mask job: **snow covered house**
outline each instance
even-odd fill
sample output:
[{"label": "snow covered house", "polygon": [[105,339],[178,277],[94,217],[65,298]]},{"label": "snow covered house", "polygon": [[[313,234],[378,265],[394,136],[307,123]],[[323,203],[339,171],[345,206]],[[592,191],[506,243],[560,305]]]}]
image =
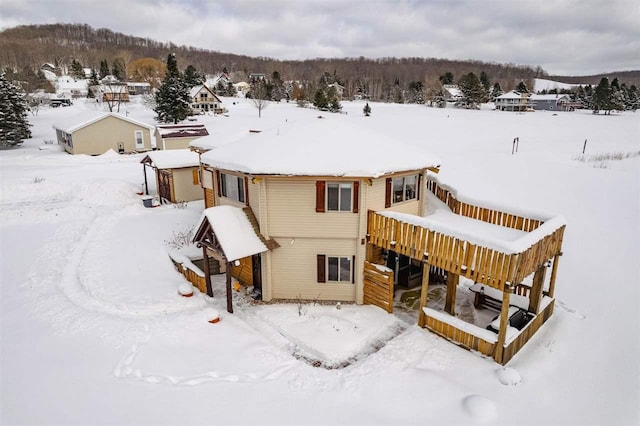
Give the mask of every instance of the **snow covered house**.
[{"label": "snow covered house", "polygon": [[[249,135],[244,139],[201,154],[201,173],[206,209],[198,225],[195,241],[202,247],[206,265],[210,256],[226,261],[231,275],[264,299],[302,299],[344,301],[376,305],[392,313],[396,288],[421,286],[418,324],[460,345],[491,357],[500,364],[507,363],[553,313],[553,297],[565,223],[562,217],[516,211],[467,199],[434,178],[441,162],[424,150],[346,126],[340,117],[329,119],[291,123],[272,130]],[[238,236],[248,233],[265,244],[258,251],[253,244],[245,257],[228,257],[216,233],[235,229],[233,220],[211,221],[210,216],[222,206],[235,209],[235,214],[253,224],[251,232],[245,224],[237,229]],[[460,276],[472,280],[478,308],[490,307],[490,317],[479,324],[462,321],[456,314],[456,297]],[[439,309],[428,304],[430,280],[445,284],[446,304]],[[412,155],[387,156],[389,147]],[[550,278],[546,279],[546,267],[552,267]],[[211,285],[199,284],[210,293]]]},{"label": "snow covered house", "polygon": [[536,110],[563,111],[570,111],[574,109],[572,105],[570,97],[568,95],[556,94],[532,94],[530,99],[533,103],[533,108]]},{"label": "snow covered house", "polygon": [[521,93],[517,91],[513,90],[503,94],[495,98],[495,109],[502,111],[518,111],[516,112],[532,111],[534,107],[534,103],[531,98],[531,94],[525,92]]},{"label": "snow covered house", "polygon": [[57,141],[69,154],[76,154],[99,155],[111,150],[121,153],[131,153],[151,150],[151,137],[155,127],[115,113],[96,111],[87,111],[54,123],[52,127],[56,130]]},{"label": "snow covered house", "polygon": [[69,98],[77,98],[86,97],[88,93],[88,81],[83,79],[77,79],[68,75],[64,75],[57,78],[54,85],[58,97]]},{"label": "snow covered house", "polygon": [[223,106],[222,102],[214,92],[207,86],[203,84],[195,86],[190,90],[191,107],[193,114],[203,114],[210,111],[219,114],[223,112]]},{"label": "snow covered house", "polygon": [[442,88],[443,95],[445,102],[455,103],[463,99],[463,94],[458,85],[452,84],[445,84]]},{"label": "snow covered house", "polygon": [[155,136],[157,149],[162,150],[185,149],[189,148],[191,142],[196,139],[204,136],[208,136],[209,134],[204,124],[181,124],[177,125],[162,125],[156,126]]},{"label": "snow covered house", "polygon": [[175,149],[164,151],[153,151],[148,153],[141,161],[144,167],[145,183],[145,193],[149,195],[147,176],[146,171],[148,167],[152,168],[155,172],[157,192],[161,202],[177,203],[179,202],[199,200],[203,198],[203,193],[200,185],[199,168],[199,154],[188,149]]}]

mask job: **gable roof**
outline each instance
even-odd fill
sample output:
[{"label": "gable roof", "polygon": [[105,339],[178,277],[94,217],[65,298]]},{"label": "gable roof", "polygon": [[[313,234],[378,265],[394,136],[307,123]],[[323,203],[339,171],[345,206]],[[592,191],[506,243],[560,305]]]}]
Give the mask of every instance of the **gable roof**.
[{"label": "gable roof", "polygon": [[508,92],[496,97],[496,99],[519,99],[528,98],[532,95],[529,93],[521,93],[514,90]]},{"label": "gable roof", "polygon": [[192,98],[195,98],[200,91],[205,90],[208,92],[216,99],[220,102],[220,100],[211,89],[207,86],[203,84],[192,87],[190,90],[190,94],[188,95]]},{"label": "gable roof", "polygon": [[[234,206],[223,205],[205,209],[198,224],[194,242],[198,242],[212,249],[220,249],[227,261],[230,262],[270,250],[257,233],[244,210]],[[214,241],[204,241],[211,237],[208,231],[212,231]]]},{"label": "gable roof", "polygon": [[155,127],[147,124],[116,113],[100,111],[86,111],[55,122],[52,126],[53,128],[64,132],[70,134],[92,124],[108,117],[114,117],[153,131]]},{"label": "gable roof", "polygon": [[141,163],[149,164],[158,169],[170,169],[194,167],[199,166],[199,155],[195,152],[188,149],[179,149],[177,150],[162,150],[149,152],[141,161]]},{"label": "gable roof", "polygon": [[365,128],[348,123],[344,116],[333,116],[329,118],[307,118],[294,122],[290,121],[283,123],[278,127],[246,135],[239,140],[203,154],[200,159],[202,163],[221,169],[257,175],[336,176],[375,177],[397,172],[417,170],[440,166],[440,160],[423,148],[424,142],[410,145],[369,131]]},{"label": "gable roof", "polygon": [[162,125],[156,126],[156,129],[162,138],[193,138],[205,136],[208,136],[209,134],[204,124],[182,124],[178,125]]}]

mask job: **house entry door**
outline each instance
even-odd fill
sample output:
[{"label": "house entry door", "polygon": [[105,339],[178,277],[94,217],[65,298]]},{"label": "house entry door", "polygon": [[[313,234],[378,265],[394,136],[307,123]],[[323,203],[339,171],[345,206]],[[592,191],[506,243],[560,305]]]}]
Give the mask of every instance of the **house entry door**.
[{"label": "house entry door", "polygon": [[171,191],[171,173],[162,169],[158,174],[158,194],[162,203],[163,198],[169,202],[172,202]]}]

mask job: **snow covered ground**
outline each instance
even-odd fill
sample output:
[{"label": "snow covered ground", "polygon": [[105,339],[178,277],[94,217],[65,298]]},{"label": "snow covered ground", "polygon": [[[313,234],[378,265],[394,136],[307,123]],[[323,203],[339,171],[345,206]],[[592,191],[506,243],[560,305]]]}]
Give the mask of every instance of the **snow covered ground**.
[{"label": "snow covered ground", "polygon": [[[163,246],[197,222],[204,203],[145,209],[136,194],[143,181],[141,155],[70,156],[43,142],[55,138],[51,122],[99,105],[78,100],[73,107],[42,110],[32,118],[33,138],[19,148],[0,152],[0,325],[0,423],[5,424],[447,424],[639,424],[640,389],[640,291],[640,115],[631,112],[597,117],[587,111],[518,113],[426,108],[418,105],[372,104],[372,117],[362,116],[363,103],[343,103],[349,121],[398,140],[426,147],[443,161],[439,178],[470,198],[565,215],[568,222],[558,277],[555,315],[505,369],[417,327],[406,315],[395,317],[373,307],[301,305],[250,305],[236,294],[234,316],[224,312],[223,281],[216,280],[213,301],[198,294],[191,298],[179,297],[177,289],[184,280],[174,269]],[[272,128],[303,115],[333,115],[284,103],[271,105],[261,114],[245,99],[225,99],[230,116],[199,116],[216,142],[225,143],[252,129]],[[125,107],[128,116],[153,124],[153,113],[136,101]],[[212,307],[223,313],[221,322],[210,325],[204,315]],[[314,368],[307,358],[320,359],[328,366],[349,363],[345,368]],[[513,138],[520,137],[518,153],[511,155]],[[412,155],[389,148],[385,156]],[[586,139],[586,157],[580,157]]]}]

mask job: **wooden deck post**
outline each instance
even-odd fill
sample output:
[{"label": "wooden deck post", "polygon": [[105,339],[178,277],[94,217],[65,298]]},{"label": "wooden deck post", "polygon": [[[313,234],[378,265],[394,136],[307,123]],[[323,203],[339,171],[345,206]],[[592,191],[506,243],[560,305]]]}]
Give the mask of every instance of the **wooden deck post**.
[{"label": "wooden deck post", "polygon": [[543,263],[536,271],[534,275],[532,286],[529,296],[529,305],[528,310],[533,313],[537,314],[539,313],[540,303],[542,299],[542,295],[544,284],[545,277],[546,273],[546,268]]},{"label": "wooden deck post", "polygon": [[233,313],[232,298],[231,272],[232,268],[232,263],[228,261],[226,271],[226,288],[227,306],[227,310],[229,313]]},{"label": "wooden deck post", "polygon": [[146,164],[143,164],[144,181],[145,185],[145,195],[149,195],[148,185],[147,176],[146,172],[147,166]]},{"label": "wooden deck post", "polygon": [[459,280],[459,275],[447,271],[447,287],[446,292],[445,311],[449,313],[450,315],[455,316],[455,309],[456,293],[457,287]]},{"label": "wooden deck post", "polygon": [[209,259],[207,251],[207,248],[204,246],[202,247],[203,251],[203,255],[205,279],[207,295],[211,297],[213,297],[213,292],[212,290],[211,277]]},{"label": "wooden deck post", "polygon": [[550,282],[548,292],[548,296],[550,297],[554,297],[555,284],[557,273],[559,259],[562,254],[563,253],[557,253],[554,258],[550,279]]},{"label": "wooden deck post", "polygon": [[421,292],[419,313],[418,324],[421,328],[425,326],[426,318],[423,308],[427,306],[427,300],[429,281],[429,272],[430,266],[427,262],[423,262],[423,266],[422,285]]},{"label": "wooden deck post", "polygon": [[506,340],[506,336],[507,328],[509,323],[508,320],[509,305],[510,301],[511,287],[505,286],[503,293],[503,297],[500,316],[500,323],[498,335],[498,340],[495,346],[494,355],[494,359],[496,363],[502,364],[504,345]]}]

